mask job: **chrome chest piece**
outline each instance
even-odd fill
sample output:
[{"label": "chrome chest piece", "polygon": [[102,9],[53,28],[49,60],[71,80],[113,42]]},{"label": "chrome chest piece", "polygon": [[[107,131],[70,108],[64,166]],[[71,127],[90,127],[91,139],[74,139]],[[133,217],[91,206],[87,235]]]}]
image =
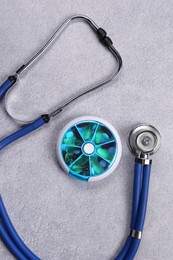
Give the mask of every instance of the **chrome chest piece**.
[{"label": "chrome chest piece", "polygon": [[148,157],[148,156],[153,154],[158,151],[159,148],[161,143],[161,136],[159,132],[156,128],[151,125],[147,124],[142,124],[140,125],[139,125],[130,132],[129,139],[129,143],[130,149],[132,152],[134,154],[139,157],[144,158]]}]

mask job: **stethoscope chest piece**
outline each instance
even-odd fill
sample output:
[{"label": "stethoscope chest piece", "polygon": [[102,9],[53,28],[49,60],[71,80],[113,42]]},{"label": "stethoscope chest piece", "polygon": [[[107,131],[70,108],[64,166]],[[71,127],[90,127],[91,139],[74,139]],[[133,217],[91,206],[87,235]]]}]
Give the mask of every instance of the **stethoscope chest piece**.
[{"label": "stethoscope chest piece", "polygon": [[70,175],[84,181],[96,181],[104,178],[113,172],[117,166],[120,160],[122,148],[120,138],[118,133],[112,125],[105,120],[98,117],[90,116],[86,116],[77,118],[66,125],[62,131],[59,137],[57,145],[57,154],[59,162],[64,171]]},{"label": "stethoscope chest piece", "polygon": [[151,125],[146,124],[143,124],[139,125],[134,129],[130,132],[129,139],[129,145],[131,150],[134,154],[138,156],[141,154],[145,154],[150,155],[155,153],[159,149],[161,141],[161,136],[159,132],[156,128]]}]

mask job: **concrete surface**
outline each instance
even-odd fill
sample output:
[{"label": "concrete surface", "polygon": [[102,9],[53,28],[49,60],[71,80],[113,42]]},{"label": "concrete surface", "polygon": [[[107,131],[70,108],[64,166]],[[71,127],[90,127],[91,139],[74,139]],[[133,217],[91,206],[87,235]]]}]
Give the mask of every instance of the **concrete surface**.
[{"label": "concrete surface", "polygon": [[[110,260],[118,253],[126,238],[129,227],[131,208],[134,157],[129,151],[127,146],[128,134],[132,127],[141,122],[146,122],[154,125],[162,134],[162,146],[159,152],[153,156],[153,165],[150,188],[149,201],[145,226],[145,230],[140,248],[135,259],[139,260],[162,259],[168,260],[173,259],[173,241],[172,222],[173,208],[172,204],[173,196],[173,166],[172,162],[173,154],[173,48],[172,40],[173,36],[173,0],[138,1],[112,0],[97,1],[89,0],[64,1],[56,0],[43,1],[39,0],[27,1],[0,0],[0,82],[2,82],[26,61],[44,42],[61,22],[72,14],[81,13],[89,16],[100,26],[106,29],[123,58],[124,65],[123,70],[119,78],[107,86],[79,100],[62,112],[52,123],[10,146],[1,152],[0,161],[0,191],[10,216],[17,230],[27,245],[43,259],[78,260]],[[11,112],[21,119],[29,119],[49,110],[78,91],[103,78],[114,69],[116,63],[109,52],[99,43],[91,29],[84,23],[76,22],[70,25],[44,57],[34,64],[32,68],[24,73],[9,99]],[[66,175],[59,167],[55,154],[56,141],[61,130],[70,120],[83,115],[96,115],[104,118],[114,125],[120,134],[123,146],[123,157],[117,170],[108,178],[100,182],[89,184],[76,181]],[[1,101],[0,108],[0,139],[16,130],[18,126],[11,120],[3,110],[4,105]],[[0,259],[9,260],[14,259],[0,241]]]}]

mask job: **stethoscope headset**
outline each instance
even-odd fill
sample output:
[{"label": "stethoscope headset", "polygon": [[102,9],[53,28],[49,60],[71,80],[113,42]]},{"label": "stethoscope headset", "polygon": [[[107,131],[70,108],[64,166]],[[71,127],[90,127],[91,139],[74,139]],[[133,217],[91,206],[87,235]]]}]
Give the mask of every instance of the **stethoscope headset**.
[{"label": "stethoscope headset", "polygon": [[[148,157],[153,154],[159,149],[161,137],[157,129],[150,125],[146,124],[141,124],[134,128],[129,135],[129,147],[136,157],[135,159],[134,180],[133,197],[132,212],[130,230],[126,241],[122,249],[115,259],[120,260],[128,259],[133,259],[138,249],[141,240],[145,217],[146,213],[150,174],[152,160]],[[95,24],[93,20],[83,15],[74,15],[63,22],[46,43],[27,63],[19,68],[14,75],[10,76],[2,85],[0,88],[0,99],[2,99],[6,94],[11,95],[13,87],[22,73],[30,67],[50,46],[69,23],[79,18],[89,24],[98,37],[101,43],[110,51],[117,61],[118,66],[115,72],[102,81],[95,85],[90,87],[86,90],[81,92],[67,101],[60,106],[58,106],[49,113],[40,116],[34,120],[22,122],[9,113],[7,103],[6,106],[6,110],[9,116],[13,118],[16,121],[24,125],[21,129],[0,141],[0,151],[8,145],[20,138],[48,123],[53,118],[57,115],[62,112],[64,108],[80,97],[105,85],[114,79],[119,73],[122,67],[122,60],[120,55],[116,49],[114,48],[112,40],[108,37],[106,31]],[[8,215],[1,197],[0,198],[0,237],[12,253],[17,259],[40,259],[26,246],[17,233]],[[113,153],[112,157],[116,160],[114,152],[116,148],[120,150],[120,142],[118,142],[118,135],[115,130],[104,121],[98,119],[92,120],[75,121],[75,125],[65,129],[63,139],[67,143],[72,140],[70,136],[74,136],[74,127],[78,128],[81,127],[78,133],[87,134],[81,131],[88,129],[92,130],[100,127],[100,131],[95,141],[97,144],[97,139],[108,138],[112,137],[110,144],[114,143],[114,147],[108,147],[109,152]],[[86,144],[81,142],[81,146],[85,155],[91,155],[95,158],[91,147],[91,143],[86,142]],[[104,149],[100,149],[102,153],[104,152],[105,156],[110,155]],[[101,160],[100,164],[107,170]],[[74,157],[73,151],[71,152],[73,159]],[[77,172],[76,176],[81,177]],[[71,153],[67,159],[71,158]],[[80,150],[78,146],[76,150]],[[87,128],[91,126],[94,128]],[[62,148],[62,154],[64,152]],[[64,148],[65,143],[63,143]]]}]

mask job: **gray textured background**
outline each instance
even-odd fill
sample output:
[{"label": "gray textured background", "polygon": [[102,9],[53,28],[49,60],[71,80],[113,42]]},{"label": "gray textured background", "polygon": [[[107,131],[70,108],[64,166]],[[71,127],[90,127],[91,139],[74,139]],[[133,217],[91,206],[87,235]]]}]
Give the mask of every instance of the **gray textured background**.
[{"label": "gray textured background", "polygon": [[[119,78],[108,86],[79,100],[62,113],[49,125],[12,145],[0,153],[0,190],[11,218],[17,230],[28,246],[36,252],[42,259],[83,260],[111,259],[122,246],[128,231],[130,219],[134,157],[130,153],[127,146],[128,133],[135,124],[142,122],[147,122],[156,126],[162,134],[162,146],[159,152],[154,156],[149,198],[149,204],[142,243],[135,259],[173,259],[173,243],[172,222],[173,208],[172,204],[173,196],[173,167],[172,163],[173,153],[173,140],[172,136],[173,122],[173,6],[172,0],[144,1],[107,0],[101,1],[86,0],[67,1],[53,0],[46,1],[8,0],[0,0],[0,81],[2,82],[30,57],[44,42],[60,23],[71,14],[80,13],[90,16],[98,25],[106,29],[123,58],[124,68]],[[115,61],[107,50],[99,44],[94,34],[86,24],[78,22],[71,25],[41,60],[22,76],[9,101],[11,101],[10,110],[20,118],[31,118],[37,115],[48,110],[57,103],[61,103],[75,92],[102,78],[112,71],[115,65]],[[62,127],[72,119],[83,115],[96,115],[104,118],[114,125],[120,134],[123,146],[123,156],[119,167],[110,177],[97,183],[89,184],[75,181],[62,172],[57,162],[55,151],[56,141]],[[8,118],[0,103],[0,138],[4,137],[17,129],[17,125]],[[14,259],[0,241],[0,260]]]}]

